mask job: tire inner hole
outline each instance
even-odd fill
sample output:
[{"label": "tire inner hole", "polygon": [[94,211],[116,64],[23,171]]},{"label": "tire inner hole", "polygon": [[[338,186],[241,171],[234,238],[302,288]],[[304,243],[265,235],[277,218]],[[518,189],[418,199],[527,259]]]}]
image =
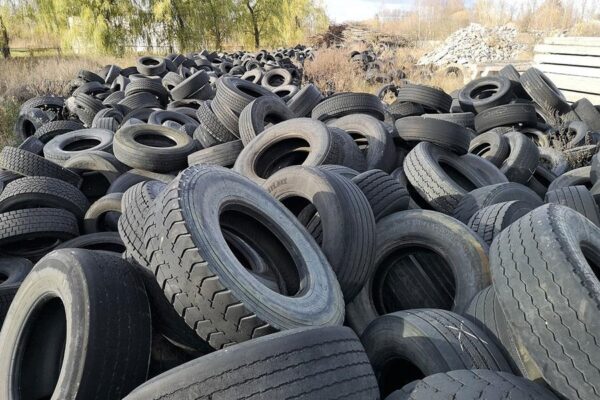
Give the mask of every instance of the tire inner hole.
[{"label": "tire inner hole", "polygon": [[480,156],[482,156],[488,153],[491,149],[491,148],[490,144],[486,143],[482,143],[474,148],[470,151],[471,153]]},{"label": "tire inner hole", "polygon": [[482,85],[484,86],[477,87],[472,90],[469,96],[473,99],[477,99],[479,100],[488,98],[494,95],[498,92],[498,87],[494,85]]},{"label": "tire inner hole", "polygon": [[151,147],[164,148],[169,147],[173,147],[177,145],[175,141],[169,138],[164,135],[152,133],[143,133],[135,137],[135,141],[143,145]]},{"label": "tire inner hole", "polygon": [[382,394],[382,398],[387,396],[396,390],[400,389],[405,385],[417,380],[425,378],[425,374],[414,364],[406,359],[396,357],[383,364],[380,380],[380,389]]},{"label": "tire inner hole", "polygon": [[310,145],[305,139],[295,138],[281,141],[265,149],[262,153],[257,156],[254,166],[254,170],[259,177],[266,179],[274,173],[283,168],[294,165],[302,165],[308,156],[310,151]]},{"label": "tire inner hole", "polygon": [[474,184],[471,180],[456,168],[448,163],[444,161],[439,161],[440,166],[444,172],[446,174],[457,184],[465,190],[469,192],[477,188],[478,186]]},{"label": "tire inner hole", "polygon": [[57,384],[62,366],[66,340],[67,319],[64,306],[60,298],[53,298],[36,307],[30,318],[17,345],[17,355],[21,357],[17,362],[16,374],[13,379],[17,380],[15,384],[19,391],[21,400],[45,400],[51,398]]},{"label": "tire inner hole", "polygon": [[102,143],[99,139],[89,138],[87,139],[83,139],[74,141],[66,144],[63,148],[64,151],[78,151],[87,150],[97,146]]}]

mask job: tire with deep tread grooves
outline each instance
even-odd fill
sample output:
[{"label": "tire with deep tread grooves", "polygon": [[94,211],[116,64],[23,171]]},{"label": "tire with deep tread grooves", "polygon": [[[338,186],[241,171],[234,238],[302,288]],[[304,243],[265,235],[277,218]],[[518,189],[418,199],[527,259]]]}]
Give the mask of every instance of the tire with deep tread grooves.
[{"label": "tire with deep tread grooves", "polygon": [[489,245],[491,245],[492,241],[500,232],[525,214],[533,210],[529,203],[521,201],[511,201],[495,204],[478,210],[471,218],[467,224],[475,233]]},{"label": "tire with deep tread grooves", "polygon": [[406,188],[401,185],[399,181],[383,171],[374,169],[374,170],[367,171],[352,178],[352,180],[360,189],[365,195],[373,212],[376,221],[377,221],[395,212],[407,210],[409,205],[410,196]]},{"label": "tire with deep tread grooves", "polygon": [[593,196],[585,186],[580,185],[576,186],[570,186],[561,188],[547,192],[545,199],[546,203],[552,203],[564,205],[578,212],[587,218],[597,226],[600,227],[600,211],[595,201]]}]

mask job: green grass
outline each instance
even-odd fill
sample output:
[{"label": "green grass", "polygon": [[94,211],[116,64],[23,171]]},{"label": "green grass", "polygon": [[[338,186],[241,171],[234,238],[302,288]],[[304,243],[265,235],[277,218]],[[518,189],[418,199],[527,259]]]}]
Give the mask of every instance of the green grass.
[{"label": "green grass", "polygon": [[0,104],[0,148],[7,146],[13,146],[19,143],[13,131],[14,126],[17,119],[20,106],[20,102],[13,99],[9,100],[3,100]]}]

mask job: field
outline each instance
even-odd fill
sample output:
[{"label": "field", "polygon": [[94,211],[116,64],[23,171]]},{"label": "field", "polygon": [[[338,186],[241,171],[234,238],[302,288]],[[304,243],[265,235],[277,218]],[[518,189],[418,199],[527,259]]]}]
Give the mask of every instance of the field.
[{"label": "field", "polygon": [[[32,97],[51,94],[62,95],[66,84],[82,69],[96,70],[107,64],[116,64],[122,66],[135,65],[135,56],[123,58],[67,56],[61,57],[20,57],[7,60],[0,60],[0,146],[15,144],[13,129],[20,105],[26,100]],[[305,63],[305,78],[314,83],[323,91],[350,91],[374,93],[381,85],[368,83],[365,79],[363,71],[350,61],[349,56],[350,49],[324,49],[317,52],[315,59]],[[450,91],[462,86],[462,79],[448,77],[437,74],[423,74],[414,68],[415,61],[428,49],[415,47],[400,49],[395,53],[387,55],[391,60],[395,68],[402,69],[411,81],[437,86]]]}]

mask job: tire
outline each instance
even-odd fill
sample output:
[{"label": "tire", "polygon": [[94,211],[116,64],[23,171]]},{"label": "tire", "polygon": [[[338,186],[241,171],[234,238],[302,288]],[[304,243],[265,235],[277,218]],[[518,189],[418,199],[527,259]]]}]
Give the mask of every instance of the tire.
[{"label": "tire", "polygon": [[582,185],[586,186],[588,188],[592,188],[592,183],[590,179],[591,168],[592,167],[588,166],[575,169],[568,171],[560,176],[553,180],[548,188],[548,191],[556,190],[564,187]]},{"label": "tire", "polygon": [[336,275],[346,303],[350,302],[359,292],[370,274],[374,255],[375,227],[375,219],[370,209],[368,200],[358,187],[345,178],[334,173],[325,171],[315,167],[306,167],[296,166],[283,169],[270,177],[263,185],[267,192],[280,202],[295,215],[299,214],[309,205],[314,206],[314,212],[319,214],[320,236],[317,241]]},{"label": "tire", "polygon": [[[33,265],[30,261],[24,258],[10,257],[2,257],[0,260],[0,290],[8,287],[12,288],[19,285],[22,282],[32,269]],[[3,318],[6,313],[7,309],[5,309],[3,314],[1,314],[0,318]],[[1,321],[0,326],[1,328]]]},{"label": "tire", "polygon": [[78,189],[72,185],[61,180],[47,177],[31,176],[33,177],[24,177],[8,183],[0,195],[0,213],[22,209],[43,208],[56,208],[63,209],[70,212],[81,220],[89,206],[89,202],[83,193]]},{"label": "tire", "polygon": [[367,161],[363,153],[356,142],[353,139],[346,131],[329,125],[328,129],[336,142],[338,142],[341,147],[342,158],[338,163],[354,170],[363,172],[367,170]]},{"label": "tire", "polygon": [[477,114],[475,118],[475,128],[478,133],[486,132],[496,127],[511,126],[515,127],[524,126],[529,127],[537,125],[537,116],[533,105],[525,104],[505,104],[499,106],[493,107],[485,110]]},{"label": "tire", "polygon": [[590,172],[590,180],[592,184],[596,184],[600,179],[600,153],[598,153],[592,157]]},{"label": "tire", "polygon": [[206,101],[201,104],[197,111],[197,115],[200,125],[194,133],[193,137],[199,141],[205,149],[217,144],[229,142],[237,139],[220,121],[212,110],[210,101]]},{"label": "tire", "polygon": [[309,83],[309,84],[303,86],[303,88],[287,102],[288,107],[294,114],[298,118],[309,116],[314,108],[323,98],[321,93],[314,85]]},{"label": "tire", "polygon": [[134,112],[138,110],[147,109],[151,113],[153,108],[161,108],[161,104],[155,96],[150,93],[146,92],[139,92],[125,97],[120,101],[116,104],[121,107],[124,111],[125,116],[123,120],[123,126],[128,119],[127,114]]},{"label": "tire", "polygon": [[35,136],[44,143],[46,143],[56,136],[73,131],[84,129],[84,126],[80,122],[67,120],[61,120],[57,121],[52,121],[47,123],[43,125],[35,132]]},{"label": "tire", "polygon": [[[35,261],[54,248],[62,241],[78,236],[79,232],[77,221],[74,215],[66,210],[49,208],[32,209],[9,211],[0,214],[0,253],[11,256],[23,257]],[[14,245],[19,242],[19,246]]]},{"label": "tire", "polygon": [[394,120],[396,121],[403,118],[413,116],[420,116],[426,113],[422,105],[420,104],[409,102],[400,102],[396,100],[392,104],[388,106],[388,112],[392,115]]},{"label": "tire", "polygon": [[533,209],[529,203],[521,201],[511,201],[496,204],[480,209],[472,216],[467,225],[471,229],[484,241],[490,246],[493,239],[503,230]]},{"label": "tire", "polygon": [[531,178],[535,170],[539,163],[540,153],[538,147],[524,135],[518,132],[510,132],[504,135],[508,141],[510,149],[510,153],[501,165],[500,169],[506,176],[509,181],[519,183],[526,184]]},{"label": "tire", "polygon": [[380,169],[388,172],[393,170],[396,157],[392,137],[386,130],[380,121],[368,115],[360,114],[355,114],[342,117],[333,122],[331,126],[341,129],[351,136],[362,151],[367,161],[366,169]]},{"label": "tire", "polygon": [[[261,188],[240,175],[220,167],[206,166],[186,168],[158,197],[145,227],[146,248],[153,274],[176,310],[197,333],[215,349],[261,336],[278,329],[290,329],[307,325],[322,326],[342,324],[343,316],[343,296],[333,273],[324,255],[306,231],[287,210]],[[269,269],[255,276],[276,281],[279,294],[272,296],[263,283],[247,270],[235,256],[223,236],[221,227],[251,243],[253,248],[262,248],[269,262]],[[226,199],[230,212],[222,211],[220,216],[210,210],[220,209]],[[202,263],[207,268],[198,269],[190,276],[187,272],[196,263]],[[294,273],[297,262],[306,269]],[[304,289],[299,286],[299,281],[310,286]],[[295,297],[288,297],[285,293],[298,293]],[[174,224],[169,221],[174,219],[184,223]],[[216,191],[206,190],[211,187],[219,187]]]},{"label": "tire", "polygon": [[84,195],[90,199],[96,199],[106,194],[109,187],[117,178],[127,171],[127,167],[119,161],[110,153],[99,151],[90,151],[70,158],[64,165],[64,167],[79,174],[82,180],[80,188]]},{"label": "tire", "polygon": [[359,172],[352,169],[348,167],[337,165],[322,165],[317,168],[319,168],[323,170],[336,173],[339,175],[348,179],[351,179],[359,175]]},{"label": "tire", "polygon": [[14,132],[20,142],[35,134],[43,125],[51,121],[47,113],[37,108],[32,108],[27,111],[19,114],[14,128]]},{"label": "tire", "polygon": [[350,179],[360,188],[366,197],[374,216],[376,222],[389,215],[399,211],[403,211],[408,209],[409,205],[410,196],[405,187],[400,184],[400,182],[388,174],[380,170],[369,170]]},{"label": "tire", "polygon": [[153,180],[157,180],[166,183],[168,183],[176,177],[174,175],[162,174],[136,169],[132,169],[124,173],[115,180],[110,186],[107,191],[107,194],[114,193],[124,193],[129,188],[138,183]]},{"label": "tire", "polygon": [[322,121],[326,121],[334,118],[338,118],[352,114],[367,114],[381,121],[385,121],[385,116],[383,103],[375,95],[364,93],[338,93],[323,100],[317,105],[313,109],[311,114],[312,118]]},{"label": "tire", "polygon": [[[181,100],[193,97],[193,95],[205,86],[209,81],[209,76],[205,71],[201,70],[187,78],[177,85],[170,91],[171,97],[175,100]],[[205,101],[206,99],[200,99]]]},{"label": "tire", "polygon": [[174,121],[180,125],[184,125],[188,124],[197,127],[199,122],[195,118],[195,112],[193,113],[194,117],[184,114],[175,110],[159,110],[153,112],[150,116],[148,120],[148,124],[158,125],[162,125],[167,122]]},{"label": "tire", "polygon": [[471,112],[458,113],[430,114],[423,114],[422,117],[428,119],[434,119],[441,120],[453,123],[471,129],[475,129],[475,115]]},{"label": "tire", "polygon": [[276,124],[294,118],[294,113],[287,107],[283,101],[275,97],[260,97],[246,106],[240,115],[239,122],[239,129],[240,137],[244,146],[265,130],[269,124]]},{"label": "tire", "polygon": [[73,172],[41,157],[27,151],[8,146],[5,146],[0,153],[0,168],[25,176],[44,176],[59,179],[78,187],[81,182],[81,178]]},{"label": "tire", "polygon": [[551,114],[564,114],[569,112],[571,108],[560,91],[551,81],[548,77],[536,68],[530,68],[522,74],[520,80],[523,87],[533,100],[543,108],[547,112]]},{"label": "tire", "polygon": [[154,399],[166,399],[173,393],[189,398],[204,399],[241,399],[267,395],[279,399],[290,398],[332,400],[338,398],[357,400],[379,398],[377,384],[367,358],[359,341],[349,328],[342,327],[329,327],[316,329],[299,329],[278,333],[237,345],[192,361],[152,379],[127,396],[124,400]]},{"label": "tire", "polygon": [[575,113],[582,121],[588,125],[591,130],[596,131],[600,131],[600,113],[592,104],[588,99],[584,98],[577,101],[572,104],[572,108]]},{"label": "tire", "polygon": [[395,102],[402,103],[406,102],[421,105],[424,109],[424,111],[430,112],[449,113],[452,102],[452,97],[443,91],[435,88],[423,85],[417,85],[411,84],[399,88],[398,91]]},{"label": "tire", "polygon": [[510,400],[559,400],[554,394],[542,386],[530,381],[508,373],[481,369],[474,370],[457,370],[444,373],[435,374],[413,383],[410,387],[393,393],[385,400],[444,400],[450,398],[456,400],[503,399]]},{"label": "tire", "polygon": [[512,372],[510,364],[506,359],[503,352],[487,334],[471,321],[457,314],[445,310],[427,309],[394,312],[373,321],[363,333],[361,339],[378,381],[382,396],[387,395],[416,379],[421,379],[434,374],[463,369],[482,369],[506,372]]},{"label": "tire", "polygon": [[461,313],[467,308],[472,297],[491,283],[487,257],[487,245],[465,226],[452,218],[436,212],[427,210],[410,210],[395,213],[379,221],[376,228],[376,244],[373,271],[359,295],[346,308],[346,323],[360,334],[373,319],[380,315],[392,312],[416,308],[434,308],[447,309]]},{"label": "tire", "polygon": [[449,150],[459,155],[467,154],[472,136],[467,129],[454,123],[442,120],[431,119],[427,119],[420,117],[407,117],[399,120],[395,124],[399,137],[403,140],[409,142],[429,142]]},{"label": "tire", "polygon": [[300,156],[304,156],[307,151],[308,155],[299,163],[305,166],[315,166],[327,164],[342,164],[342,144],[327,128],[321,121],[305,118],[299,118],[282,122],[267,129],[245,147],[238,157],[233,169],[237,172],[262,185],[275,171],[288,166],[300,164],[295,160]]},{"label": "tire", "polygon": [[165,59],[161,57],[146,56],[138,58],[136,65],[137,71],[142,74],[148,76],[158,76],[164,74],[166,71],[166,66]]},{"label": "tire", "polygon": [[[600,382],[593,377],[600,376],[596,335],[599,328],[598,308],[594,305],[598,302],[598,279],[594,272],[600,261],[600,229],[577,212],[561,205],[549,204],[535,210],[519,220],[501,233],[493,243],[490,255],[496,295],[519,346],[520,351],[532,360],[534,368],[526,374],[531,378],[542,378],[561,396],[572,399],[594,398]],[[577,299],[577,306],[572,302]]]},{"label": "tire", "polygon": [[217,81],[217,91],[215,100],[223,106],[228,108],[238,116],[249,103],[262,96],[275,96],[268,90],[260,86],[247,81],[229,76],[225,76]]},{"label": "tire", "polygon": [[485,159],[489,161],[496,166],[500,167],[504,161],[509,155],[510,147],[507,138],[503,135],[492,131],[477,136],[475,139],[471,140],[469,148],[469,152]]},{"label": "tire", "polygon": [[114,154],[118,160],[131,167],[156,172],[168,172],[182,169],[187,166],[187,156],[195,150],[195,144],[187,134],[164,127],[153,125],[134,125],[120,128],[114,136],[113,147]]},{"label": "tire", "polygon": [[87,127],[91,127],[94,117],[94,116],[104,108],[105,108],[101,101],[89,95],[83,93],[79,93],[74,99],[75,110],[74,111],[77,116],[82,123]]},{"label": "tire", "polygon": [[292,84],[293,79],[291,73],[287,70],[283,68],[276,68],[266,72],[263,76],[261,81],[261,85],[271,91],[276,88],[279,87]]},{"label": "tire", "polygon": [[298,93],[300,89],[296,86],[292,84],[291,85],[287,85],[281,86],[278,87],[273,89],[272,92],[274,94],[285,102],[289,101],[292,97]]},{"label": "tire", "polygon": [[487,186],[473,190],[463,197],[453,212],[453,217],[458,220],[466,224],[477,211],[484,208],[495,204],[512,201],[523,201],[530,205],[533,209],[543,205],[541,198],[531,189],[523,185],[515,183],[502,183]]},{"label": "tire", "polygon": [[57,249],[72,248],[108,252],[112,252],[118,254],[119,256],[125,251],[125,247],[123,241],[120,237],[118,232],[96,232],[98,233],[85,234],[64,242],[55,248]]},{"label": "tire", "polygon": [[511,83],[509,79],[501,76],[495,77],[486,77],[477,79],[470,82],[461,89],[458,95],[458,99],[462,110],[471,112],[480,113],[487,109],[506,104],[513,98],[512,87]]},{"label": "tire", "polygon": [[169,98],[169,92],[163,87],[162,82],[157,80],[141,78],[130,82],[125,89],[125,97],[129,97],[138,93],[149,93],[156,97],[162,106],[166,106],[168,102]]},{"label": "tire", "polygon": [[62,166],[69,159],[75,156],[91,151],[103,151],[110,152],[112,148],[114,132],[104,129],[84,129],[63,134],[50,140],[44,147],[44,154],[45,158]]},{"label": "tire", "polygon": [[557,176],[564,174],[569,168],[569,164],[567,158],[564,153],[553,148],[547,147],[539,147],[540,157],[540,165],[544,166],[548,171]]},{"label": "tire", "polygon": [[[82,250],[61,250],[52,253],[39,262],[16,294],[13,304],[18,305],[10,308],[0,335],[0,377],[0,397],[11,398],[16,391],[26,398],[50,398],[120,399],[145,380],[150,352],[151,329],[147,298],[139,281],[129,266],[116,255]],[[98,346],[97,343],[110,343],[110,346]],[[36,385],[28,384],[35,379]]]},{"label": "tire", "polygon": [[193,153],[188,156],[188,166],[203,164],[210,165],[216,165],[226,167],[232,167],[235,163],[243,148],[243,144],[241,140],[235,140],[229,142],[216,145],[209,148],[203,149]]},{"label": "tire", "polygon": [[474,189],[499,182],[499,176],[493,177],[486,174],[481,170],[465,162],[458,156],[442,148],[426,142],[421,142],[406,156],[404,163],[404,171],[408,179],[417,192],[434,209],[449,214],[453,212],[463,196]]},{"label": "tire", "polygon": [[113,227],[106,214],[111,213],[121,214],[121,202],[123,193],[110,193],[99,199],[90,206],[85,215],[83,223],[84,231],[87,234],[96,233],[106,231],[116,231],[117,229],[116,223]]},{"label": "tire", "polygon": [[21,143],[18,147],[19,149],[24,150],[37,155],[42,155],[43,151],[44,145],[41,141],[34,136],[30,136]]},{"label": "tire", "polygon": [[556,175],[549,171],[544,167],[539,164],[531,179],[526,185],[542,198],[544,198],[548,190],[548,187],[555,178],[556,180]]},{"label": "tire", "polygon": [[519,353],[519,347],[514,336],[509,327],[504,313],[498,301],[492,285],[478,293],[472,300],[469,308],[465,311],[464,315],[486,332],[489,336],[495,340],[498,345],[502,345],[506,353],[508,360],[514,363],[513,370],[518,371],[520,375],[527,377],[527,367],[524,366],[532,361],[522,357]]},{"label": "tire", "polygon": [[565,187],[547,192],[545,199],[545,203],[552,203],[564,205],[576,211],[587,218],[598,227],[600,227],[600,212],[598,206],[595,201],[593,196],[584,185]]}]

